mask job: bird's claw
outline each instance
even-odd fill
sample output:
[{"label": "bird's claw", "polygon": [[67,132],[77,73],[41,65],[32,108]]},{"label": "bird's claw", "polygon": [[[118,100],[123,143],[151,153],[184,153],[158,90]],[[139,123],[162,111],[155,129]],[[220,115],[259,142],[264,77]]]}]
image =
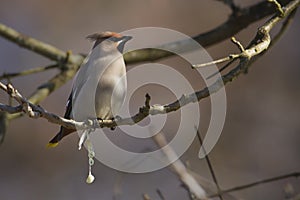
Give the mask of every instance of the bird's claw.
[{"label": "bird's claw", "polygon": [[88,118],[86,122],[86,124],[89,126],[90,132],[96,131],[94,130],[99,127],[99,123],[98,120],[102,120],[103,119],[95,118]]},{"label": "bird's claw", "polygon": [[81,134],[80,139],[78,145],[78,146],[79,151],[82,147],[82,146],[89,136],[90,133],[95,131],[99,126],[98,118],[88,118],[85,123],[87,124],[89,128],[83,131],[82,136]]},{"label": "bird's claw", "polygon": [[[111,119],[113,121],[117,124],[118,121],[122,119],[120,116],[117,115]],[[116,128],[116,126],[110,128],[111,130],[115,130]]]}]

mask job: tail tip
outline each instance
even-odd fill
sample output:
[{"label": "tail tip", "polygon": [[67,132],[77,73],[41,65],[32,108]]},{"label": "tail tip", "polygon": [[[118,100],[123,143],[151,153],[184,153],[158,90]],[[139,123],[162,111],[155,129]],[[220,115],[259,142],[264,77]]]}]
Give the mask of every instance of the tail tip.
[{"label": "tail tip", "polygon": [[53,148],[57,146],[58,144],[58,142],[54,142],[54,143],[49,142],[47,145],[47,148]]}]

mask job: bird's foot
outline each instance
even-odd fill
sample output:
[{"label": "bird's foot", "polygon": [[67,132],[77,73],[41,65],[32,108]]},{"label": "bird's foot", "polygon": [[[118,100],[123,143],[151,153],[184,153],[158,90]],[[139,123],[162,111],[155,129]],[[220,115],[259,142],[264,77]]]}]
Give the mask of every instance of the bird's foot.
[{"label": "bird's foot", "polygon": [[89,128],[83,131],[82,136],[81,134],[80,139],[78,145],[78,146],[79,151],[82,147],[82,146],[89,137],[89,135],[90,133],[95,131],[99,126],[98,118],[88,118],[85,123],[87,124]]},{"label": "bird's foot", "polygon": [[[117,124],[118,121],[122,119],[120,116],[117,115],[111,119],[113,121]],[[112,127],[110,128],[112,131],[116,129],[116,127]]]},{"label": "bird's foot", "polygon": [[99,124],[98,120],[103,120],[99,118],[88,118],[86,121],[86,123],[89,127],[90,128],[90,132],[96,131],[94,130],[97,128],[99,128]]}]

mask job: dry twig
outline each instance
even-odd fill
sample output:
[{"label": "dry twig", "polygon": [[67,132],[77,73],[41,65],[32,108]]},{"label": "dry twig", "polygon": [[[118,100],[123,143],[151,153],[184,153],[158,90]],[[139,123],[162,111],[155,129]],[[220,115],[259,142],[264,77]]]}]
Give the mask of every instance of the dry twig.
[{"label": "dry twig", "polygon": [[43,67],[39,67],[33,68],[26,70],[14,73],[4,73],[2,74],[4,75],[0,76],[0,80],[5,79],[17,77],[22,76],[29,75],[37,73],[46,71],[52,69],[57,68],[60,66],[56,64],[52,64],[54,65],[51,65]]},{"label": "dry twig", "polygon": [[196,199],[207,199],[205,190],[199,184],[195,179],[187,170],[185,166],[178,157],[176,153],[172,148],[172,147],[168,145],[166,139],[162,133],[157,133],[153,138],[157,145],[161,148],[165,155],[168,162],[172,162],[169,166],[172,170],[179,178],[180,180],[188,190],[190,193],[191,197],[196,197]]},{"label": "dry twig", "polygon": [[[300,175],[300,173],[299,172],[295,172],[293,173],[287,174],[279,176],[273,177],[271,178],[258,181],[244,185],[239,186],[235,187],[225,190],[221,191],[221,194],[229,193],[231,192],[235,192],[241,190],[250,188],[258,185],[272,182],[289,178],[293,177],[298,178]],[[209,196],[209,198],[217,197],[220,194],[217,194]]]}]

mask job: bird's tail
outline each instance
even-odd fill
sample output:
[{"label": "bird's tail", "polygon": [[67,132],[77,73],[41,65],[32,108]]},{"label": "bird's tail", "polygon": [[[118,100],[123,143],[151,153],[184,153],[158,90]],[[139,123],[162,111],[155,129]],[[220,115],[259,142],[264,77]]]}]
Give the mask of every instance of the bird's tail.
[{"label": "bird's tail", "polygon": [[61,126],[60,131],[54,136],[56,137],[53,137],[47,145],[47,147],[56,147],[61,139],[66,136],[75,131],[77,130],[72,129],[68,129],[64,127]]}]

